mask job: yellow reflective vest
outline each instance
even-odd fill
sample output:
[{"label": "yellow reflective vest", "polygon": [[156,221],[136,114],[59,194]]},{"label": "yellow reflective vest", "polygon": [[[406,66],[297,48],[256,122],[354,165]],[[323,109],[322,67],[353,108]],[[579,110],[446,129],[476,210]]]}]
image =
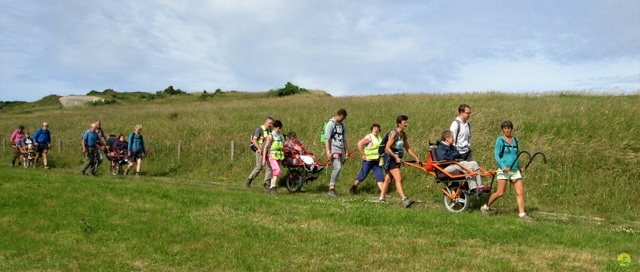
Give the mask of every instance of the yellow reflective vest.
[{"label": "yellow reflective vest", "polygon": [[257,140],[259,145],[262,146],[262,144],[264,141],[269,135],[272,131],[272,130],[265,127],[263,126],[265,125],[261,125],[262,133],[262,137],[259,137]]},{"label": "yellow reflective vest", "polygon": [[270,152],[271,156],[275,159],[278,160],[282,160],[284,159],[284,155],[283,148],[284,147],[283,140],[282,136],[278,134],[274,131],[272,134],[273,139],[271,143]]},{"label": "yellow reflective vest", "polygon": [[367,161],[379,160],[378,148],[380,145],[381,140],[382,140],[380,136],[376,136],[373,134],[369,134],[371,141],[364,149],[364,151],[365,157]]}]

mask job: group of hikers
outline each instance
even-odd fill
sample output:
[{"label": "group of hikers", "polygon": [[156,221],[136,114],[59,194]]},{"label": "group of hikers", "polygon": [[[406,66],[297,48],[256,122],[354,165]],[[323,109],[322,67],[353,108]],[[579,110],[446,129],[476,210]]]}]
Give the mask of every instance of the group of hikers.
[{"label": "group of hikers", "polygon": [[[393,177],[396,191],[400,197],[403,207],[409,208],[416,202],[404,194],[401,169],[406,151],[415,161],[420,162],[418,155],[412,150],[406,133],[409,117],[400,114],[396,119],[396,128],[390,131],[382,137],[380,124],[374,123],[370,128],[371,132],[357,142],[357,150],[362,160],[362,165],[353,185],[349,189],[350,194],[356,194],[360,183],[373,171],[380,193],[378,201],[383,203],[388,197],[387,193]],[[317,158],[305,148],[297,138],[295,132],[290,132],[286,141],[282,133],[283,123],[268,115],[262,125],[256,128],[252,134],[250,147],[256,154],[256,164],[246,181],[246,187],[250,187],[262,169],[265,168],[264,187],[270,194],[277,194],[277,180],[281,176],[285,154],[295,154],[305,164],[318,166]],[[466,180],[471,192],[478,195],[491,193],[488,187],[483,184],[478,163],[474,161],[471,146],[471,125],[469,121],[472,113],[469,104],[463,104],[458,107],[458,115],[447,130],[443,131],[437,147],[435,161],[458,161],[443,170],[447,172],[459,171],[468,174],[467,168],[477,175],[467,175]],[[491,204],[503,196],[508,180],[514,185],[519,212],[519,219],[529,221],[533,220],[524,210],[524,188],[518,160],[518,140],[512,136],[513,125],[512,121],[504,121],[500,125],[503,134],[497,137],[494,152],[497,165],[497,189],[489,198],[488,202],[481,207],[482,213],[489,213]],[[327,157],[332,167],[328,195],[332,197],[338,197],[335,187],[349,150],[346,125],[347,111],[341,108],[326,124],[321,137]]]},{"label": "group of hikers", "polygon": [[[371,132],[358,141],[356,148],[362,160],[361,168],[349,190],[350,194],[356,194],[360,183],[373,171],[380,193],[378,201],[385,202],[392,178],[402,204],[407,209],[416,202],[404,194],[401,168],[406,152],[420,163],[419,157],[411,148],[406,132],[409,118],[400,114],[396,119],[396,128],[390,131],[382,138],[380,125],[375,123],[369,128]],[[256,128],[252,134],[250,147],[256,154],[256,164],[246,181],[246,186],[250,187],[253,181],[264,167],[264,188],[271,194],[277,194],[277,181],[281,175],[286,153],[295,154],[297,159],[318,169],[317,158],[298,140],[295,132],[290,132],[286,142],[282,131],[283,123],[268,115],[262,125]],[[107,139],[101,125],[101,121],[97,120],[81,136],[81,147],[85,157],[85,163],[79,173],[83,175],[95,175],[98,167],[103,161],[105,153],[113,161],[127,165],[123,174],[127,175],[131,167],[136,163],[135,176],[139,177],[142,159],[147,152],[141,132],[143,127],[138,123],[126,141],[123,133],[115,139]],[[458,107],[458,115],[447,130],[443,131],[437,148],[435,161],[459,161],[446,167],[444,171],[448,172],[459,171],[467,174],[469,169],[477,174],[466,177],[470,191],[477,195],[490,193],[489,189],[483,184],[478,163],[474,161],[471,146],[471,126],[469,119],[472,113],[469,105],[463,104]],[[520,218],[524,220],[533,220],[525,213],[524,202],[524,188],[518,160],[518,140],[512,136],[513,125],[509,120],[501,123],[502,135],[496,139],[494,153],[497,164],[497,189],[489,198],[488,202],[480,208],[483,213],[489,213],[491,204],[503,196],[508,180],[514,185]],[[326,122],[321,138],[332,169],[330,178],[328,196],[338,197],[335,187],[349,150],[346,123],[347,113],[345,109],[339,109],[335,116]],[[44,168],[48,169],[47,153],[51,145],[51,135],[48,122],[44,122],[31,138],[29,132],[21,125],[11,134],[11,142],[15,149],[15,155],[12,161],[13,167],[30,144],[35,146],[35,160],[33,166],[37,168],[38,160],[42,156]]]},{"label": "group of hikers", "polygon": [[[104,154],[110,158],[115,160],[119,160],[127,164],[124,174],[127,175],[134,162],[136,165],[136,170],[135,175],[139,178],[142,158],[145,156],[147,150],[145,147],[144,140],[141,134],[142,128],[140,124],[135,125],[134,130],[128,137],[128,142],[125,138],[124,134],[120,134],[116,139],[108,139],[101,126],[101,121],[98,120],[90,124],[90,128],[83,132],[80,145],[85,158],[85,163],[83,167],[80,171],[81,176],[88,174],[94,176],[99,166],[104,160]],[[15,152],[12,162],[12,166],[16,166],[16,159],[19,166],[22,163],[21,156],[26,153],[29,145],[34,145],[36,154],[33,166],[37,167],[39,157],[43,157],[44,168],[49,169],[47,158],[48,151],[51,146],[51,135],[48,122],[44,122],[41,127],[34,134],[32,139],[29,132],[25,131],[25,127],[21,125],[13,132],[10,139]]]},{"label": "group of hikers", "polygon": [[21,125],[14,131],[12,133],[10,139],[12,146],[14,149],[14,156],[12,160],[12,166],[16,166],[16,160],[18,160],[18,166],[22,163],[20,156],[29,152],[30,147],[34,147],[35,156],[33,166],[37,167],[38,160],[42,156],[45,169],[49,169],[47,157],[48,151],[51,146],[51,139],[48,122],[43,122],[41,128],[37,129],[32,138],[29,131],[25,131],[25,127]]}]

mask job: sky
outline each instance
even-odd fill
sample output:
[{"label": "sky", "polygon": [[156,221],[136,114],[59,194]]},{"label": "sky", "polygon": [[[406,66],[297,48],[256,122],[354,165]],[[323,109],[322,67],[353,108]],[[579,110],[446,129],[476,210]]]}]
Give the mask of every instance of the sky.
[{"label": "sky", "polygon": [[579,91],[615,93],[637,93],[640,89],[640,0],[525,1],[397,0],[378,1],[292,0],[203,0],[199,1],[151,0],[84,0],[38,0],[28,1],[0,0],[0,101],[36,101],[47,95],[83,95],[93,90],[103,90],[156,92],[170,86],[188,92],[230,90],[260,92],[282,88],[288,81],[305,89],[322,90],[336,96],[412,93],[519,92]]}]

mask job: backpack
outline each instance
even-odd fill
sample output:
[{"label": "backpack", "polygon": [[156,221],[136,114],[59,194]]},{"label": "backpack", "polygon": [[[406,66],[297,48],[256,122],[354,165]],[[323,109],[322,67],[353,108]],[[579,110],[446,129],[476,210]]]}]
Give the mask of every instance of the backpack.
[{"label": "backpack", "polygon": [[[502,139],[503,143],[501,151],[499,155],[499,158],[502,159],[504,152],[504,151],[506,147],[507,142]],[[513,141],[514,145],[510,147],[512,147],[517,149],[518,147],[518,141],[516,137],[513,137],[514,140]]]},{"label": "backpack", "polygon": [[[389,137],[391,131],[396,131],[396,140],[398,136],[398,132],[394,129],[385,134],[385,135],[382,139],[378,148],[378,153],[381,155],[385,153],[386,144],[387,144]],[[405,136],[406,138],[406,133]]]},{"label": "backpack", "polygon": [[[252,152],[256,152],[257,150],[257,149],[253,144],[252,140],[253,136],[253,133],[251,133],[250,138],[250,149]],[[267,129],[268,134],[272,133],[270,129]],[[265,130],[262,130],[262,134],[264,137],[264,134]]]},{"label": "backpack", "polygon": [[323,145],[325,142],[325,131],[327,126],[329,122],[334,122],[334,128],[329,139],[333,139],[333,138],[337,132],[336,128],[335,127],[337,123],[334,121],[330,120],[326,122],[325,122],[322,129],[320,133],[320,141]]},{"label": "backpack", "polygon": [[250,148],[252,152],[256,152],[257,150],[257,149],[253,143],[252,141],[253,135],[254,134],[251,134],[250,139]]},{"label": "backpack", "polygon": [[[455,119],[454,121],[456,122],[457,126],[456,135],[455,133],[454,142],[454,146],[455,144],[456,146],[461,124],[461,122],[459,120]],[[471,135],[471,123],[467,122],[467,123],[469,127],[469,135]]]}]

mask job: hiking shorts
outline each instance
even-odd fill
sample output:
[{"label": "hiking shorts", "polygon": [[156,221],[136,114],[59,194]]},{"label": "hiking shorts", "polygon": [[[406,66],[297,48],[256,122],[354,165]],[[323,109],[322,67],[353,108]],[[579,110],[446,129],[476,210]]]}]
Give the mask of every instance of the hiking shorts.
[{"label": "hiking shorts", "polygon": [[512,169],[509,171],[505,173],[502,169],[498,169],[497,172],[497,180],[502,180],[500,179],[513,181],[518,179],[522,179],[522,177],[520,171],[516,169]]},{"label": "hiking shorts", "polygon": [[43,153],[45,151],[49,150],[49,147],[47,143],[38,143],[38,145],[36,147],[36,153]]},{"label": "hiking shorts", "polygon": [[383,157],[384,162],[384,166],[383,166],[385,171],[388,171],[393,169],[400,168],[402,164],[398,164],[393,157],[392,157],[388,154],[384,154]]}]

